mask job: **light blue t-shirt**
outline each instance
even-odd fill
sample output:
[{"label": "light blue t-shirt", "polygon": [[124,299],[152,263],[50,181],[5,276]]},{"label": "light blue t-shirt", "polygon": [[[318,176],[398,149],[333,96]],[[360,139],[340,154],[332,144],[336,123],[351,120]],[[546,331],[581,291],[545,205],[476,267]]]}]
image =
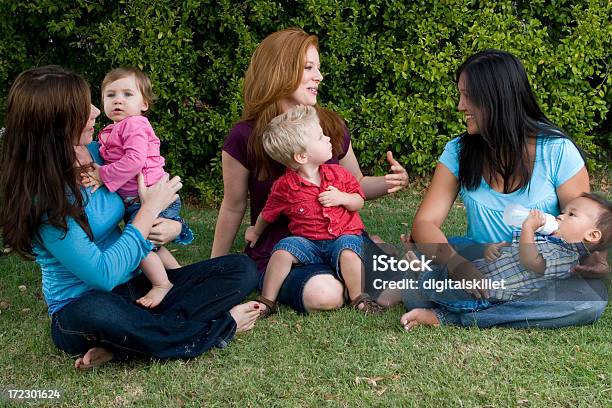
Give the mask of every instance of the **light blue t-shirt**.
[{"label": "light blue t-shirt", "polygon": [[[474,190],[468,190],[461,186],[459,193],[464,203],[467,213],[468,237],[480,243],[511,241],[513,228],[503,222],[503,209],[510,204],[520,204],[528,208],[534,208],[557,216],[560,212],[556,189],[572,177],[584,166],[584,162],[576,146],[567,138],[538,135],[536,139],[536,155],[533,172],[529,184],[524,188],[508,194],[500,193],[492,189],[483,177],[479,186]],[[459,162],[460,136],[447,143],[439,161],[449,169],[453,175],[458,178],[459,170]]]},{"label": "light blue t-shirt", "polygon": [[[129,224],[122,232],[118,225],[124,214],[124,204],[118,194],[109,192],[104,186],[91,194],[91,188],[81,189],[85,202],[85,210],[93,235],[92,242],[78,223],[72,218],[67,219],[67,233],[47,224],[43,224],[39,229],[41,241],[34,239],[33,248],[37,263],[41,266],[43,293],[49,309],[49,314],[53,314],[88,291],[97,290],[110,291],[116,286],[126,282],[138,273],[138,265],[153,248],[153,244],[144,238],[138,229]],[[94,160],[99,164],[103,163],[98,151],[98,143],[92,142],[88,148]]]}]

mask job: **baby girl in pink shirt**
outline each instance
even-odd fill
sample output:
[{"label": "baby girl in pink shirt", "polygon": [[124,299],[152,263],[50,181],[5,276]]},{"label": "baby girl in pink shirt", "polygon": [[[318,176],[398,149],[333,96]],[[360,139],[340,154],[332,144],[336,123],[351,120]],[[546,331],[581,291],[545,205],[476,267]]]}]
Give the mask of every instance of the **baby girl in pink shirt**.
[{"label": "baby girl in pink shirt", "polygon": [[[100,154],[106,163],[102,166],[95,166],[90,174],[92,181],[83,184],[99,187],[103,183],[111,193],[115,191],[123,198],[126,207],[126,223],[132,220],[140,206],[138,195],[138,174],[142,173],[147,186],[154,184],[166,174],[163,168],[165,161],[160,154],[160,141],[144,114],[149,108],[154,99],[150,80],[143,72],[135,68],[119,68],[111,71],[106,75],[102,83],[102,93],[105,115],[114,122],[105,127],[98,136],[100,147]],[[171,269],[181,267],[166,247],[160,247],[156,252],[152,252],[141,262],[140,267],[152,284],[151,291],[136,301],[143,306],[152,308],[160,303],[173,286],[166,273],[166,268]],[[159,215],[160,217],[179,220],[180,199],[178,199]]]}]

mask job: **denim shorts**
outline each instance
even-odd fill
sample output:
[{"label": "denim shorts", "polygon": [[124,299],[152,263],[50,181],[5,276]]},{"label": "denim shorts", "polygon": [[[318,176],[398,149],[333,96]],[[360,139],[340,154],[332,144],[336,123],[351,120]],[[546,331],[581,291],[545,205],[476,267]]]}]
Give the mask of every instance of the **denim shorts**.
[{"label": "denim shorts", "polygon": [[[183,245],[187,245],[193,242],[194,238],[194,233],[185,221],[180,217],[181,201],[179,198],[158,215],[159,217],[174,220],[180,222],[182,226],[181,232],[173,242]],[[126,224],[131,223],[141,206],[141,204],[138,197],[129,197],[123,199],[126,206],[124,220]],[[156,246],[152,251],[157,251],[158,247]]]},{"label": "denim shorts", "polygon": [[284,250],[290,253],[298,259],[299,263],[306,265],[311,264],[326,264],[330,266],[337,279],[342,280],[340,272],[339,258],[342,251],[347,249],[353,251],[362,258],[364,241],[362,235],[342,235],[337,238],[330,240],[313,240],[302,237],[293,236],[285,238],[278,242],[273,249],[272,253],[279,250]]},{"label": "denim shorts", "polygon": [[[136,197],[127,197],[123,199],[126,206],[124,220],[126,224],[131,223],[141,206],[140,200]],[[164,210],[159,214],[159,217],[174,220],[181,222],[182,220],[180,217],[181,201],[179,197],[177,200],[172,203]]]}]

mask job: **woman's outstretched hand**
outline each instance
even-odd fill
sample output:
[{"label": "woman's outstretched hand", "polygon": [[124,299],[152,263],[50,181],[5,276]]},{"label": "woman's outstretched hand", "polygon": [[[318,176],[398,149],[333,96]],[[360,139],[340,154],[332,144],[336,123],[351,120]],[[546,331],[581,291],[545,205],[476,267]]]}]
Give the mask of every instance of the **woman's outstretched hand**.
[{"label": "woman's outstretched hand", "polygon": [[387,186],[387,193],[393,193],[400,190],[408,185],[408,175],[405,169],[398,161],[394,159],[391,151],[387,151],[387,160],[390,165],[390,174],[385,175],[385,179]]},{"label": "woman's outstretched hand", "polygon": [[178,199],[178,195],[177,193],[182,187],[180,177],[176,176],[169,180],[169,174],[166,174],[157,182],[149,187],[145,186],[144,177],[141,172],[138,176],[138,192],[141,204],[141,208],[146,208],[157,215],[165,209],[172,203]]}]

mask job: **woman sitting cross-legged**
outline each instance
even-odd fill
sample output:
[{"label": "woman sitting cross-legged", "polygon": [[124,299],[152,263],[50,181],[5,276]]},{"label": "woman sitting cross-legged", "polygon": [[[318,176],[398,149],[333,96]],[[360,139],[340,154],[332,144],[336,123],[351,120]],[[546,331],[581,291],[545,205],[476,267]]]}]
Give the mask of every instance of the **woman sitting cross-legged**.
[{"label": "woman sitting cross-legged", "polygon": [[[427,256],[436,256],[436,262],[448,267],[449,275],[453,279],[482,280],[483,276],[468,260],[483,258],[485,245],[512,241],[512,228],[502,220],[506,205],[518,203],[556,216],[570,202],[589,190],[589,176],[580,152],[567,135],[545,117],[533,94],[524,68],[519,60],[506,51],[488,50],[471,56],[458,70],[456,79],[460,96],[458,110],[466,116],[467,132],[448,142],[439,160],[431,183],[414,219],[411,238]],[[573,268],[573,278],[551,282],[543,289],[516,300],[495,304],[486,309],[472,312],[455,312],[441,309],[433,310],[419,307],[419,301],[408,294],[405,303],[409,311],[399,320],[407,329],[420,324],[432,325],[445,324],[486,327],[497,326],[554,328],[592,323],[600,317],[607,304],[607,290],[601,278],[610,271],[603,253],[595,251]],[[467,211],[467,236],[448,239],[440,229],[459,193]],[[476,297],[487,298],[487,290],[475,290]]]},{"label": "woman sitting cross-legged", "polygon": [[134,356],[161,358],[192,358],[213,347],[225,347],[236,333],[251,329],[264,307],[256,302],[241,303],[257,285],[256,267],[249,257],[237,255],[218,258],[167,271],[173,286],[161,303],[152,310],[142,307],[134,302],[150,289],[150,283],[136,268],[153,247],[153,243],[164,244],[180,235],[182,227],[179,221],[157,218],[158,214],[176,199],[181,183],[177,176],[169,180],[167,176],[147,189],[140,177],[139,194],[142,205],[133,221],[122,232],[118,226],[124,215],[124,204],[120,197],[103,187],[94,192],[78,184],[83,166],[102,163],[96,142],[92,143],[95,120],[101,111],[91,104],[89,87],[81,77],[57,66],[49,66],[25,71],[18,76],[9,93],[5,132],[1,141],[0,174],[0,225],[5,243],[22,256],[34,256],[41,268],[43,292],[51,317],[51,336],[57,347],[72,355],[85,355],[75,360],[75,368],[88,368],[113,359],[120,360]]}]

